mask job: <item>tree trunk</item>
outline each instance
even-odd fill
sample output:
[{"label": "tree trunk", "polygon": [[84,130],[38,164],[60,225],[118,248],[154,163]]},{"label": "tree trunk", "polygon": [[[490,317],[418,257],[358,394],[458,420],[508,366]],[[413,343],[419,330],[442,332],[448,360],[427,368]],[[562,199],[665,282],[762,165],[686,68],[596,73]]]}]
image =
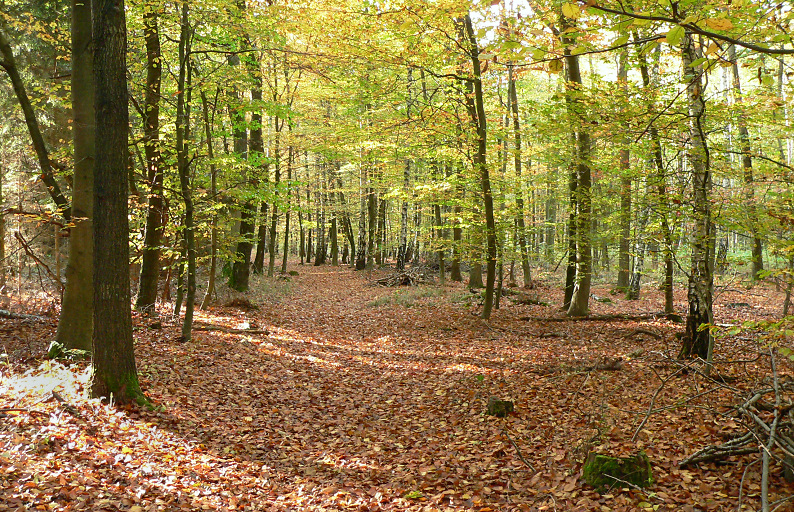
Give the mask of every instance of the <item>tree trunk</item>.
[{"label": "tree trunk", "polygon": [[161,262],[161,249],[164,232],[166,214],[163,193],[164,178],[159,135],[159,116],[161,92],[162,59],[158,23],[158,14],[155,6],[148,8],[144,15],[144,32],[147,60],[147,73],[144,103],[144,151],[146,166],[146,177],[150,187],[148,199],[146,223],[142,259],[135,306],[138,311],[151,312],[156,304]]},{"label": "tree trunk", "polygon": [[479,173],[485,211],[486,251],[486,261],[487,265],[485,289],[485,296],[481,315],[483,319],[489,319],[493,307],[497,257],[495,218],[489,171],[487,164],[487,120],[485,112],[481,76],[481,69],[479,57],[479,49],[472,25],[471,17],[468,13],[463,20],[466,44],[473,67],[473,79],[466,84],[473,96],[467,94],[467,105],[477,136],[477,145],[474,163]]},{"label": "tree trunk", "polygon": [[[247,291],[250,268],[250,258],[251,244],[250,237],[253,232],[253,205],[249,199],[241,207],[240,214],[239,239],[235,253],[235,260],[232,264],[232,270],[229,282],[230,287],[239,291]],[[234,105],[231,112],[231,121],[233,128],[234,152],[240,161],[246,161],[248,157],[248,135],[245,123],[245,108],[238,103],[242,101],[242,96],[236,89],[231,95],[234,102],[239,104]],[[237,69],[240,65],[240,58],[235,53],[228,58],[229,65]],[[246,175],[242,176],[241,182],[247,182]]]},{"label": "tree trunk", "polygon": [[187,140],[190,132],[191,69],[190,60],[190,29],[188,16],[189,12],[188,0],[182,0],[181,31],[179,45],[179,67],[176,133],[177,164],[180,183],[180,190],[185,207],[184,218],[184,231],[185,253],[187,262],[186,287],[186,306],[182,329],[182,342],[191,342],[196,289],[196,255],[194,223],[194,210],[192,194],[190,187],[190,162],[188,158]]},{"label": "tree trunk", "polygon": [[527,243],[526,228],[524,216],[524,202],[522,180],[522,144],[516,82],[512,66],[508,66],[508,97],[510,105],[514,135],[514,164],[517,182],[516,197],[516,205],[515,220],[523,274],[523,281],[525,289],[531,287],[532,282]]},{"label": "tree trunk", "polygon": [[272,278],[275,274],[275,263],[277,243],[277,229],[279,208],[278,203],[278,187],[281,177],[280,144],[280,134],[283,127],[283,123],[277,115],[274,120],[275,131],[274,150],[274,183],[273,181],[274,198],[271,209],[271,213],[269,237],[269,244],[268,248],[269,252],[268,269],[267,276]]},{"label": "tree trunk", "polygon": [[481,263],[475,263],[470,266],[468,285],[468,289],[477,289],[485,287],[482,280],[482,273],[483,269]]},{"label": "tree trunk", "polygon": [[[216,271],[217,263],[218,233],[218,217],[217,212],[213,210],[211,221],[210,264],[208,282],[206,292],[201,304],[201,309],[206,310],[209,306],[212,296],[215,292]],[[217,193],[217,170],[214,160],[214,154],[212,132],[212,124],[210,120],[208,104],[205,93],[202,90],[201,95],[203,111],[203,119],[204,123],[210,171],[210,197],[215,200]],[[216,89],[216,101],[219,89]]]},{"label": "tree trunk", "polygon": [[[576,248],[576,275],[569,306],[567,312],[567,316],[586,316],[589,311],[589,301],[592,272],[592,260],[591,237],[592,217],[591,194],[591,174],[589,164],[591,147],[589,132],[580,127],[576,137],[575,163],[576,183],[576,202],[574,210],[575,214],[576,232],[575,242]],[[575,99],[571,97],[571,93],[581,88],[582,84],[578,56],[571,54],[570,47],[575,41],[563,31],[561,39],[565,47],[565,58],[569,93],[565,98],[573,114]],[[563,28],[568,28],[563,17]]]},{"label": "tree trunk", "polygon": [[702,82],[702,68],[691,66],[697,57],[691,34],[687,31],[682,42],[682,60],[686,84],[689,109],[689,128],[690,144],[689,159],[692,169],[693,224],[691,269],[688,286],[688,310],[685,334],[679,358],[698,356],[710,363],[713,347],[713,337],[710,330],[706,326],[713,324],[712,298],[713,294],[713,270],[711,264],[713,248],[711,244],[713,228],[711,218],[710,194],[712,179],[710,171],[709,154],[702,120],[705,110],[704,92]]},{"label": "tree trunk", "polygon": [[[622,148],[619,153],[620,187],[620,238],[619,247],[617,288],[623,290],[627,289],[629,285],[630,263],[631,221],[632,180],[629,174],[630,168],[630,152],[628,148]],[[626,65],[627,55],[624,51],[620,57],[618,72],[618,79],[622,93],[627,94],[627,83],[628,71]],[[624,139],[622,144],[627,145],[629,141]]]},{"label": "tree trunk", "polygon": [[293,146],[288,146],[287,171],[287,183],[285,203],[285,220],[284,239],[281,272],[283,273],[287,273],[287,266],[289,250],[290,222],[290,211],[292,171],[293,155]]},{"label": "tree trunk", "polygon": [[[92,346],[93,298],[93,240],[92,235],[94,163],[94,146],[95,140],[94,115],[93,51],[90,3],[72,0],[72,60],[71,91],[72,97],[74,170],[72,204],[73,225],[70,231],[68,263],[66,269],[66,285],[55,339],[63,348],[90,351]],[[0,232],[0,262],[4,261],[5,257],[3,245],[5,233],[4,227]],[[4,272],[0,268],[0,289],[4,288]]]},{"label": "tree trunk", "polygon": [[126,165],[129,117],[128,110],[125,9],[123,0],[93,0],[94,77],[95,81],[95,125],[98,138],[95,148],[94,215],[93,232],[94,246],[94,299],[93,360],[94,374],[91,394],[95,397],[103,397],[118,404],[136,403],[148,403],[139,386],[133,345],[129,269],[128,176]]},{"label": "tree trunk", "polygon": [[[267,251],[267,234],[268,230],[267,227],[269,206],[267,202],[263,201],[260,206],[259,219],[259,224],[257,238],[257,246],[252,271],[256,274],[264,274],[264,256]],[[269,166],[267,171],[269,174]]]},{"label": "tree trunk", "polygon": [[[8,39],[6,35],[4,21],[0,20],[0,53],[1,57],[0,66],[8,73],[13,88],[24,114],[25,121],[31,137],[33,146],[39,162],[41,173],[39,177],[45,185],[51,197],[64,218],[69,221],[71,217],[70,207],[54,176],[48,152],[32,105],[26,91],[22,80]],[[126,146],[125,149],[124,147],[126,160]]]},{"label": "tree trunk", "polygon": [[366,268],[367,258],[367,200],[369,196],[368,181],[368,176],[366,162],[360,163],[359,184],[360,195],[359,208],[358,237],[358,247],[355,256],[355,270],[362,270]]},{"label": "tree trunk", "polygon": [[[756,205],[754,179],[752,164],[750,138],[745,114],[740,109],[737,122],[740,146],[742,157],[743,177],[745,189],[745,198],[752,241],[752,271],[751,276],[753,280],[758,280],[763,270],[763,247],[759,227],[759,220]],[[742,95],[740,83],[740,77],[735,48],[734,44],[729,46],[729,57],[732,65],[733,81],[736,103],[742,105]]]}]

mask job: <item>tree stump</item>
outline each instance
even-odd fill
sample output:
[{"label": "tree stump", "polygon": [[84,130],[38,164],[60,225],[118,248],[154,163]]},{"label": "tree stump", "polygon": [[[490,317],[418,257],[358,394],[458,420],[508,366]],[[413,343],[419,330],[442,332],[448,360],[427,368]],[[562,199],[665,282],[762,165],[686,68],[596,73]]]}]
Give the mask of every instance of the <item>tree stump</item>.
[{"label": "tree stump", "polygon": [[649,486],[653,483],[651,464],[646,454],[641,450],[637,455],[630,457],[613,457],[592,452],[589,453],[583,468],[583,481],[595,488],[598,492],[602,493],[614,487],[635,486],[642,488]]},{"label": "tree stump", "polygon": [[491,396],[488,400],[486,414],[489,415],[503,418],[514,411],[514,404],[512,401],[504,400]]}]

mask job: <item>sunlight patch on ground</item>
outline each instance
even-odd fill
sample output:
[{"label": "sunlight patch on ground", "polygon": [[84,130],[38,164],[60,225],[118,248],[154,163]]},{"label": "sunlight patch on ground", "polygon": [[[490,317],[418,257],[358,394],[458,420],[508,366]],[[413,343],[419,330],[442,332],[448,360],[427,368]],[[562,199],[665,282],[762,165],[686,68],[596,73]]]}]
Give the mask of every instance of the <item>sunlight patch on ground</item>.
[{"label": "sunlight patch on ground", "polygon": [[82,369],[75,365],[68,367],[56,361],[44,361],[37,367],[29,370],[22,374],[11,373],[5,370],[0,373],[0,396],[14,397],[20,403],[37,402],[49,399],[49,395],[55,390],[67,398],[77,398],[86,399],[90,384],[92,372],[92,368],[88,366]]}]

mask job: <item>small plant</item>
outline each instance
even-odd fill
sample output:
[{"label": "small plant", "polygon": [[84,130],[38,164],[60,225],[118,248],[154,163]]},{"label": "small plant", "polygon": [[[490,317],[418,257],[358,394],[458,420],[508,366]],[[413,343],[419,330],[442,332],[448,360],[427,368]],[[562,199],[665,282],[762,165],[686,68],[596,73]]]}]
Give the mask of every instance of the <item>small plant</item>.
[{"label": "small plant", "polygon": [[409,492],[403,496],[407,499],[420,499],[424,497],[424,494],[417,490],[414,490]]}]

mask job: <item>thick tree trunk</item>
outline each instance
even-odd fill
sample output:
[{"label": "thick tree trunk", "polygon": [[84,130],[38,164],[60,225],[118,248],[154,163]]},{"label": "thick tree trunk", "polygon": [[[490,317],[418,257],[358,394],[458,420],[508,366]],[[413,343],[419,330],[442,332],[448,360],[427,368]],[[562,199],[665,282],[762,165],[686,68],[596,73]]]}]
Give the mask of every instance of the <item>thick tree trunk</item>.
[{"label": "thick tree trunk", "polygon": [[[588,314],[592,267],[591,229],[592,225],[591,188],[591,176],[589,164],[590,154],[590,134],[581,127],[576,135],[575,158],[575,178],[576,184],[575,197],[576,201],[572,208],[575,213],[576,235],[574,239],[576,250],[576,272],[567,313],[568,316],[584,316]],[[571,55],[570,46],[575,42],[563,32],[561,39],[566,48],[565,55],[568,94],[567,99],[568,104],[573,113],[575,99],[571,98],[571,94],[581,88],[582,80],[579,65],[578,55]]]},{"label": "thick tree trunk", "polygon": [[128,112],[125,9],[123,0],[93,0],[93,17],[95,98],[95,126],[98,139],[95,148],[94,215],[94,300],[93,359],[94,373],[91,396],[105,398],[119,404],[147,402],[139,387],[133,345],[129,269],[128,176],[126,167],[129,117]]},{"label": "thick tree trunk", "polygon": [[[235,253],[235,260],[232,265],[232,272],[228,283],[230,287],[239,291],[245,291],[248,286],[250,267],[251,236],[253,232],[253,205],[249,199],[241,207],[240,214],[239,239]],[[233,128],[233,147],[236,157],[241,161],[246,161],[248,157],[248,135],[245,123],[245,116],[244,107],[239,104],[242,100],[242,96],[237,90],[230,95],[235,103],[231,111],[231,121]],[[228,62],[234,68],[239,68],[240,64],[239,56],[235,54],[229,57]],[[247,182],[245,174],[240,181]]]},{"label": "thick tree trunk", "polygon": [[144,32],[147,60],[147,73],[144,103],[144,151],[146,167],[146,176],[149,186],[147,213],[142,259],[135,306],[137,310],[149,312],[154,308],[157,298],[157,291],[161,265],[161,249],[164,233],[166,212],[163,194],[164,177],[159,134],[160,125],[159,118],[161,91],[162,60],[158,24],[158,15],[156,7],[151,7],[144,13]]},{"label": "thick tree trunk", "polygon": [[697,57],[691,34],[687,31],[682,44],[682,60],[686,84],[689,109],[689,130],[690,142],[689,159],[692,169],[692,185],[693,219],[691,271],[688,286],[688,310],[685,335],[679,357],[699,356],[710,364],[713,347],[713,337],[710,330],[706,326],[713,324],[712,299],[713,295],[712,240],[712,229],[710,197],[712,178],[710,170],[709,155],[702,119],[705,111],[705,103],[701,68],[691,66]]},{"label": "thick tree trunk", "polygon": [[[72,213],[73,225],[70,232],[69,255],[66,270],[66,283],[55,341],[65,348],[90,351],[92,346],[93,302],[93,242],[92,233],[94,170],[94,145],[95,141],[94,118],[93,52],[91,18],[91,3],[72,0],[72,59],[71,92],[72,96],[74,169],[72,203]],[[0,229],[0,263],[4,260],[4,229]],[[4,288],[4,273],[0,269],[0,289]]]},{"label": "thick tree trunk", "polygon": [[7,73],[12,83],[13,89],[22,109],[25,120],[40,167],[41,173],[39,177],[45,185],[51,197],[64,218],[69,221],[71,217],[70,207],[54,176],[48,152],[32,105],[26,91],[9,42],[6,35],[4,22],[0,19],[0,65]]}]

